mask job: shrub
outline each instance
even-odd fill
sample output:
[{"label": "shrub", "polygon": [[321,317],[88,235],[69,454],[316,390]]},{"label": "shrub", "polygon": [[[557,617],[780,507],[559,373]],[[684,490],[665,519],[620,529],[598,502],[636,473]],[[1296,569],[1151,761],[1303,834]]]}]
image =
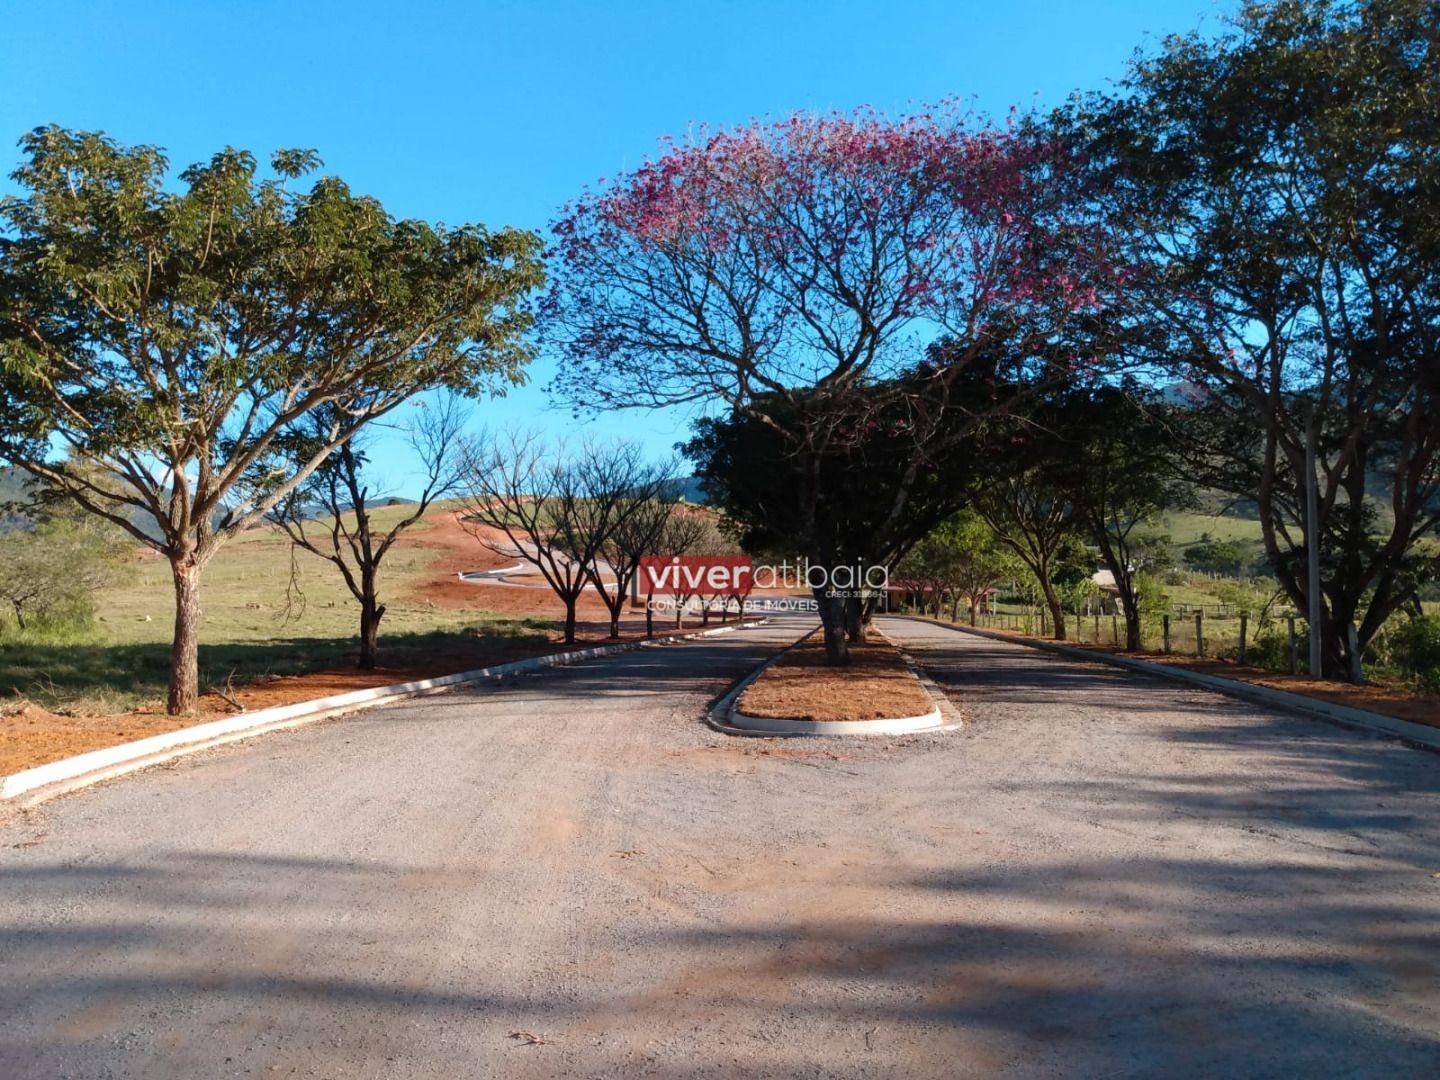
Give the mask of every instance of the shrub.
[{"label": "shrub", "polygon": [[1386,635],[1385,644],[1391,665],[1405,678],[1427,692],[1440,692],[1440,615],[1429,615],[1403,621]]},{"label": "shrub", "polygon": [[1266,670],[1282,672],[1289,670],[1288,635],[1284,632],[1267,630],[1256,634],[1255,638],[1247,646],[1247,663]]},{"label": "shrub", "polygon": [[112,574],[117,550],[113,537],[101,530],[62,518],[51,518],[30,529],[15,530],[0,537],[0,616],[9,637],[28,639],[72,635],[89,627],[93,618],[92,595]]},{"label": "shrub", "polygon": [[1207,573],[1228,574],[1237,574],[1245,561],[1244,552],[1238,543],[1231,541],[1214,541],[1203,539],[1193,545],[1184,553],[1184,562],[1192,569]]}]

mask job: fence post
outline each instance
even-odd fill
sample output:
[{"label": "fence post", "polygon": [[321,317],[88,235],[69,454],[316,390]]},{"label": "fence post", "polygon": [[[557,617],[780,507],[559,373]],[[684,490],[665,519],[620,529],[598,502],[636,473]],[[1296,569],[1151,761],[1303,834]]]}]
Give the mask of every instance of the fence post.
[{"label": "fence post", "polygon": [[1298,675],[1298,661],[1296,636],[1295,615],[1287,616],[1288,628],[1288,655],[1290,674]]},{"label": "fence post", "polygon": [[1240,616],[1240,622],[1239,651],[1238,658],[1240,664],[1245,664],[1247,659],[1247,640],[1248,614],[1242,612]]},{"label": "fence post", "polygon": [[1171,643],[1170,614],[1167,612],[1162,615],[1163,651],[1166,655],[1171,652]]},{"label": "fence post", "polygon": [[1197,610],[1195,617],[1196,633],[1196,657],[1205,657],[1205,648],[1203,624],[1203,619],[1204,613],[1203,608]]}]

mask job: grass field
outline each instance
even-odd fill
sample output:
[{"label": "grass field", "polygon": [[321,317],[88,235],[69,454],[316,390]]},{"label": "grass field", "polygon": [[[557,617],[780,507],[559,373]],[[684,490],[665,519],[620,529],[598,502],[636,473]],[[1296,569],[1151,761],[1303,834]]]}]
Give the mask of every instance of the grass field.
[{"label": "grass field", "polygon": [[[296,595],[287,605],[292,563],[290,540],[277,530],[259,529],[236,538],[220,550],[205,570],[202,587],[201,690],[267,675],[301,674],[348,665],[355,659],[358,608],[335,567],[306,552],[294,553]],[[46,707],[108,712],[121,710],[164,697],[173,617],[173,595],[168,563],[152,555],[139,555],[124,567],[120,582],[97,595],[94,630],[60,641],[0,640],[0,701],[26,698]],[[382,664],[402,670],[440,654],[493,656],[533,650],[548,640],[549,620],[443,607],[406,598],[414,586],[432,578],[438,549],[425,546],[425,533],[445,507],[436,507],[394,547],[381,567],[381,600],[388,605],[381,636]],[[376,509],[373,516],[379,528],[410,511],[399,506]]]},{"label": "grass field", "polygon": [[1172,512],[1164,516],[1162,530],[1170,535],[1176,546],[1186,547],[1199,541],[1207,532],[1212,540],[1223,541],[1261,542],[1261,524],[1256,520],[1232,516],[1191,512]]}]

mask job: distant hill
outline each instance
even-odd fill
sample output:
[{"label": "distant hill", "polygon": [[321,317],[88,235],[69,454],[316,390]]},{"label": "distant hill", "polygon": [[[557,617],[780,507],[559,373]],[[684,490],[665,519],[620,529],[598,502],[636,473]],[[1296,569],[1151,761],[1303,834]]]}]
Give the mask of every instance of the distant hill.
[{"label": "distant hill", "polygon": [[684,478],[679,478],[672,482],[671,493],[688,503],[697,504],[703,504],[709,501],[702,487],[702,483],[699,477],[695,476]]},{"label": "distant hill", "polygon": [[[23,513],[5,509],[7,503],[29,503],[31,496],[29,485],[30,475],[23,470],[11,467],[0,467],[0,534],[16,529],[27,528],[32,520]],[[158,538],[159,532],[153,517],[148,513],[137,508],[130,513],[130,520],[141,533],[153,538]],[[223,508],[213,516],[217,523],[223,519],[225,512]]]}]

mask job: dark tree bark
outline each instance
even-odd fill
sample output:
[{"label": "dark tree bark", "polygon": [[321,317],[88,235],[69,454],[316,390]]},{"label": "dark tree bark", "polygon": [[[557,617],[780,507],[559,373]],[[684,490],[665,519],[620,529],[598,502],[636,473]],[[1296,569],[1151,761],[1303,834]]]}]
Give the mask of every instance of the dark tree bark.
[{"label": "dark tree bark", "polygon": [[378,636],[380,623],[386,611],[385,605],[378,602],[375,590],[375,579],[371,576],[362,581],[363,596],[361,602],[359,667],[364,670],[374,670],[378,663]]},{"label": "dark tree bark", "polygon": [[1063,607],[1051,578],[1051,568],[1047,559],[1039,564],[1042,568],[1035,571],[1039,582],[1045,604],[1050,614],[1052,622],[1053,636],[1056,640],[1066,640],[1066,632]]},{"label": "dark tree bark", "polygon": [[844,601],[845,629],[846,637],[848,644],[863,644],[867,637],[868,622],[865,618],[864,603],[860,597],[846,597]]},{"label": "dark tree bark", "polygon": [[824,589],[818,589],[813,592],[818,605],[828,662],[833,666],[846,666],[850,663],[849,648],[849,641],[846,630],[845,599],[828,595]]},{"label": "dark tree bark", "polygon": [[200,586],[200,568],[192,553],[187,553],[171,561],[176,603],[172,645],[167,710],[172,716],[193,713],[199,703],[198,642],[201,621]]}]

